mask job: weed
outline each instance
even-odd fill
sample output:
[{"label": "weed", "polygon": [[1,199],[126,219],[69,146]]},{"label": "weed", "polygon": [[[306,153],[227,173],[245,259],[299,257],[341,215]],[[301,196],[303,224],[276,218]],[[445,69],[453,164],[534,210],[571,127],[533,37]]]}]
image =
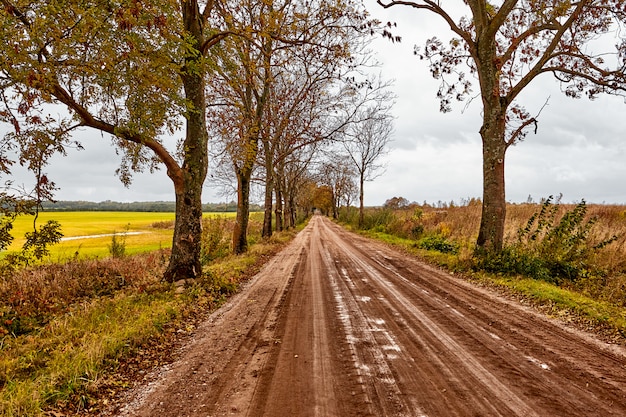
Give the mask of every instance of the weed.
[{"label": "weed", "polygon": [[201,257],[202,264],[206,264],[216,259],[226,256],[230,251],[230,232],[232,234],[233,220],[222,216],[215,216],[213,217],[207,217],[203,218]]},{"label": "weed", "polygon": [[422,238],[416,242],[416,246],[422,249],[431,250],[435,250],[444,253],[454,254],[458,254],[460,246],[457,243],[449,241],[446,237],[440,234],[436,234],[434,235],[430,235]]},{"label": "weed", "polygon": [[600,241],[591,240],[593,226],[597,223],[597,218],[587,216],[587,206],[584,200],[570,210],[565,212],[559,217],[559,199],[554,204],[551,196],[542,203],[539,211],[533,214],[522,228],[518,230],[516,242],[508,245],[498,254],[482,254],[478,259],[478,267],[493,272],[520,274],[558,284],[564,281],[572,282],[604,273],[597,267],[593,265],[593,254],[619,238],[615,235]]}]

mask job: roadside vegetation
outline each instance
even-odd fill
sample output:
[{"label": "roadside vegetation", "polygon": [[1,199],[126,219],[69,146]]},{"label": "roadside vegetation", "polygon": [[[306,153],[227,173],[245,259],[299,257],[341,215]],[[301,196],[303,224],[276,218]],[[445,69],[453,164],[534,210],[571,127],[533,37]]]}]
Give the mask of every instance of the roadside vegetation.
[{"label": "roadside vegetation", "polygon": [[[481,215],[481,201],[473,198],[460,205],[441,203],[436,206],[412,204],[402,198],[394,198],[387,201],[384,207],[367,209],[361,231],[367,235],[403,248],[421,258],[485,284],[510,291],[549,310],[556,315],[564,315],[596,329],[602,329],[616,341],[623,343],[626,336],[626,206],[588,205],[583,201],[577,204],[561,204],[558,198],[549,197],[538,203],[512,204],[507,205],[507,221],[505,225],[505,242],[501,253],[483,253],[475,246]],[[353,208],[340,210],[339,221],[358,229],[358,212]]]},{"label": "roadside vegetation", "polygon": [[192,331],[192,322],[212,311],[238,290],[240,283],[255,273],[263,262],[294,235],[295,231],[276,233],[269,239],[261,239],[262,214],[251,215],[250,233],[251,247],[246,254],[238,256],[230,255],[230,242],[234,217],[208,216],[204,219],[202,243],[203,274],[200,279],[176,285],[164,282],[161,278],[169,260],[169,248],[136,255],[125,255],[125,240],[117,235],[109,237],[109,248],[115,245],[118,251],[103,259],[90,258],[61,263],[49,263],[5,272],[0,280],[0,416],[41,416],[54,411],[64,416],[66,412],[94,412],[105,405],[97,400],[98,391],[122,389],[127,383],[109,378],[129,357],[145,355],[147,348],[175,335]]}]

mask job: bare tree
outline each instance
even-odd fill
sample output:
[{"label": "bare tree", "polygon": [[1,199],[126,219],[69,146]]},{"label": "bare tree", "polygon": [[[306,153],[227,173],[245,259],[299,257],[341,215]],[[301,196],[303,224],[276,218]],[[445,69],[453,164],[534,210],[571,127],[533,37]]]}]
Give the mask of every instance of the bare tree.
[{"label": "bare tree", "polygon": [[371,181],[382,174],[383,165],[379,163],[381,157],[387,153],[387,146],[391,139],[393,131],[393,119],[390,114],[388,105],[381,101],[374,105],[361,110],[359,116],[359,122],[350,126],[346,133],[346,137],[342,144],[356,171],[359,183],[359,227],[363,227],[364,219],[364,181]]},{"label": "bare tree", "polygon": [[[538,114],[532,115],[516,101],[521,92],[539,76],[546,73],[555,76],[568,96],[579,97],[584,94],[591,98],[600,93],[624,94],[626,90],[626,44],[623,40],[614,50],[593,51],[600,47],[596,40],[600,36],[619,29],[626,21],[626,0],[541,1],[529,0],[506,0],[498,2],[483,0],[467,0],[455,6],[448,6],[439,1],[397,1],[377,0],[378,4],[386,8],[396,6],[408,6],[416,10],[430,13],[443,19],[455,36],[449,43],[444,43],[435,37],[428,40],[423,50],[416,50],[416,54],[429,61],[432,75],[442,81],[438,94],[443,112],[449,111],[453,100],[463,100],[471,93],[471,83],[466,75],[466,71],[477,78],[483,108],[480,132],[483,146],[483,200],[482,215],[477,244],[483,251],[500,251],[503,243],[506,210],[504,165],[506,149],[524,138],[529,129],[537,129]],[[454,20],[452,12],[458,12],[460,6],[470,15]]]},{"label": "bare tree", "polygon": [[[363,11],[358,2],[277,0],[262,2],[247,0],[224,8],[230,12],[229,24],[235,27],[230,31],[239,34],[224,40],[220,48],[215,48],[213,57],[218,64],[219,82],[213,85],[214,94],[223,98],[225,105],[208,109],[212,120],[223,120],[216,132],[225,142],[225,148],[231,158],[238,183],[238,213],[233,239],[234,253],[241,253],[247,249],[246,233],[248,217],[249,195],[253,172],[261,157],[265,169],[266,207],[263,236],[271,235],[272,194],[275,189],[282,193],[283,183],[281,178],[275,179],[276,172],[284,172],[282,166],[291,152],[309,144],[329,137],[321,122],[338,105],[328,97],[334,97],[333,90],[343,91],[336,85],[347,71],[358,64],[356,53],[361,46]],[[237,25],[254,28],[244,35]]]}]

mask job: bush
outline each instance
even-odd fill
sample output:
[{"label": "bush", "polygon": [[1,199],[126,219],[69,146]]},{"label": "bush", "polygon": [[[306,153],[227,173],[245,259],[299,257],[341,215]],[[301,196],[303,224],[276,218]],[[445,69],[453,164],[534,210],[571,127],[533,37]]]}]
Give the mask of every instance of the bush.
[{"label": "bush", "polygon": [[201,254],[201,261],[205,264],[222,257],[226,256],[230,251],[230,234],[232,230],[231,225],[232,221],[222,216],[216,216],[203,219],[202,241]]},{"label": "bush", "polygon": [[112,233],[111,242],[108,246],[109,254],[114,258],[122,258],[125,256],[126,246],[126,235],[124,234],[119,239],[116,233]]},{"label": "bush", "polygon": [[160,280],[166,264],[166,258],[159,251],[144,255],[129,257],[123,259],[111,258],[100,260],[87,260],[71,262],[64,264],[49,264],[26,268],[22,268],[0,278],[0,337],[8,333],[26,333],[48,322],[51,316],[65,312],[73,305],[90,298],[113,295],[117,291],[127,288],[134,292],[142,293],[152,291],[154,287],[159,288],[163,285]]},{"label": "bush", "polygon": [[416,246],[422,249],[431,250],[435,250],[444,253],[454,254],[458,254],[460,246],[454,242],[449,241],[445,236],[439,235],[429,235],[417,241]]},{"label": "bush", "polygon": [[379,232],[386,232],[389,225],[391,225],[396,219],[395,215],[393,211],[388,209],[374,209],[366,212],[364,218],[364,222],[362,228],[366,230],[371,230]]},{"label": "bush", "polygon": [[519,274],[559,284],[563,281],[573,282],[591,275],[601,275],[603,272],[593,266],[593,257],[595,253],[617,239],[617,235],[595,242],[591,238],[591,232],[596,219],[586,217],[587,207],[584,200],[557,219],[560,209],[558,201],[554,204],[551,196],[543,202],[540,210],[532,215],[524,227],[519,229],[516,242],[507,246],[499,253],[479,254],[477,267],[492,272]]}]

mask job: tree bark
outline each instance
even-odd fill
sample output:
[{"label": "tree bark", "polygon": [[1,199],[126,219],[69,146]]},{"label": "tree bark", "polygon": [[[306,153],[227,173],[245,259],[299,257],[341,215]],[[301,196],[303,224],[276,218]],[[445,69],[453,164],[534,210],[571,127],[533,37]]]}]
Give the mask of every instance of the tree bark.
[{"label": "tree bark", "polygon": [[296,227],[295,226],[295,204],[292,197],[291,198],[291,193],[288,193],[288,197],[285,202],[285,213],[287,214],[286,219],[286,225],[287,229]]},{"label": "tree bark", "polygon": [[484,252],[500,252],[503,246],[506,211],[504,166],[505,162],[505,154],[508,146],[505,139],[506,131],[506,115],[509,102],[501,93],[500,76],[500,70],[497,59],[496,42],[486,29],[479,33],[479,40],[476,47],[477,59],[477,70],[480,82],[483,105],[483,123],[480,130],[483,148],[483,201],[481,221],[477,242],[477,247]]},{"label": "tree bark", "polygon": [[364,225],[364,170],[360,170],[360,177],[359,200],[360,204],[359,209],[359,228],[362,228]]},{"label": "tree bark", "polygon": [[[167,172],[175,183],[176,205],[176,215],[173,242],[169,265],[163,277],[168,282],[174,282],[181,279],[196,278],[202,273],[200,257],[201,252],[202,218],[202,188],[207,174],[208,160],[208,137],[205,112],[206,104],[204,75],[199,71],[187,71],[186,68],[200,68],[201,53],[189,53],[185,60],[185,68],[180,72],[188,105],[183,163],[180,172]],[[193,41],[190,47],[200,52],[203,39],[201,17],[196,1],[182,1],[181,5],[183,9],[183,18],[185,26]]]},{"label": "tree bark", "polygon": [[504,237],[504,227],[506,215],[505,176],[505,153],[507,148],[504,141],[504,128],[499,126],[503,121],[497,121],[495,127],[488,127],[481,130],[483,145],[483,200],[481,222],[477,242],[479,248],[487,252],[498,252],[502,250]]},{"label": "tree bark", "polygon": [[248,248],[247,236],[247,232],[249,220],[249,205],[250,183],[250,178],[252,170],[237,170],[238,192],[237,210],[236,219],[233,232],[233,254],[241,254],[246,252]]},{"label": "tree bark", "polygon": [[283,231],[284,227],[283,208],[283,194],[279,185],[279,181],[277,181],[276,186],[276,206],[275,210],[276,226],[276,231],[278,232]]},{"label": "tree bark", "polygon": [[262,237],[267,238],[271,237],[272,233],[272,219],[273,197],[274,182],[273,167],[273,151],[270,146],[269,139],[265,138],[263,141],[263,147],[265,155],[265,163],[266,181],[265,188],[264,211],[264,218],[262,232]]},{"label": "tree bark", "polygon": [[[202,187],[186,186],[184,190],[176,192],[176,215],[172,250],[168,267],[164,275],[164,279],[168,282],[174,282],[181,279],[196,278],[201,274],[202,270],[200,258],[201,238],[202,227],[201,223],[202,209],[200,194]],[[195,179],[190,179],[191,182],[195,182]]]}]

